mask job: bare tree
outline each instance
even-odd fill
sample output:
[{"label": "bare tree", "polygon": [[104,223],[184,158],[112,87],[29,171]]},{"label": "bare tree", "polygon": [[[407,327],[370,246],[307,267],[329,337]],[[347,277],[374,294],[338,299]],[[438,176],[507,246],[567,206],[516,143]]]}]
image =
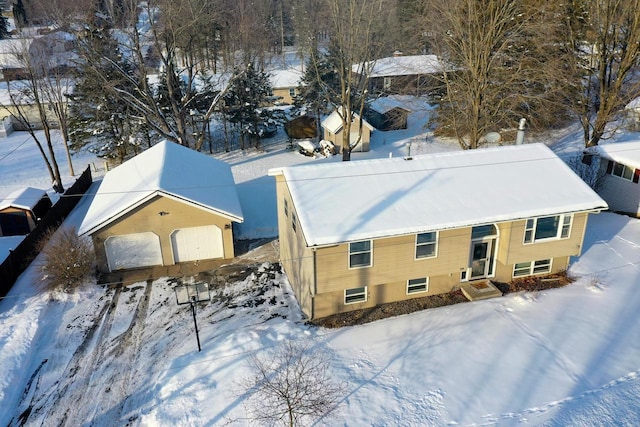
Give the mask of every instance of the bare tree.
[{"label": "bare tree", "polygon": [[287,340],[281,347],[265,357],[251,357],[250,364],[255,376],[247,381],[245,385],[253,395],[249,400],[250,419],[269,425],[280,424],[289,426],[308,425],[321,418],[329,416],[337,407],[345,386],[334,381],[329,375],[328,357],[320,352],[311,352],[311,348]]},{"label": "bare tree", "polygon": [[561,85],[564,66],[561,62],[561,55],[551,53],[557,49],[556,40],[558,36],[557,7],[554,3],[535,0],[516,2],[509,0],[425,0],[423,24],[428,30],[427,36],[429,48],[451,65],[445,68],[444,79],[446,90],[438,114],[438,131],[455,136],[463,148],[477,148],[479,141],[486,133],[517,123],[519,117],[526,117],[530,125],[546,127],[563,116],[556,112],[564,110]]},{"label": "bare tree", "polygon": [[[9,102],[1,105],[21,127],[27,131],[35,142],[44,160],[55,191],[62,193],[64,189],[57,159],[55,154],[52,130],[57,127],[66,126],[66,102],[63,98],[66,91],[66,84],[59,74],[49,78],[50,73],[55,71],[50,69],[49,57],[41,52],[36,56],[29,50],[29,45],[25,42],[17,45],[13,54],[22,67],[24,79],[12,82],[6,82],[6,86]],[[63,132],[64,145],[66,150],[71,174],[73,170],[65,133]],[[44,142],[36,129],[42,128],[44,136]]]},{"label": "bare tree", "polygon": [[574,105],[574,110],[579,117],[583,128],[584,139],[586,147],[597,145],[601,139],[610,137],[606,127],[616,119],[619,112],[630,100],[640,95],[640,82],[635,75],[640,57],[640,0],[600,0],[586,1],[573,0],[566,3],[566,29],[567,42],[572,48],[570,53],[576,66],[573,70],[579,90]]}]

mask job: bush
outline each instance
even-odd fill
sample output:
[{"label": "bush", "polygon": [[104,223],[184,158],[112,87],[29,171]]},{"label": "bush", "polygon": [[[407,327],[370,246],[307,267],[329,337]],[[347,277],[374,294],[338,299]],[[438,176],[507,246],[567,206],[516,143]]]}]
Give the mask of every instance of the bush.
[{"label": "bush", "polygon": [[92,245],[88,238],[78,236],[75,226],[70,228],[60,228],[57,232],[53,228],[47,232],[41,242],[41,253],[43,257],[41,268],[43,275],[42,282],[45,288],[52,290],[59,290],[65,292],[70,292],[90,276],[93,270],[95,258]]}]

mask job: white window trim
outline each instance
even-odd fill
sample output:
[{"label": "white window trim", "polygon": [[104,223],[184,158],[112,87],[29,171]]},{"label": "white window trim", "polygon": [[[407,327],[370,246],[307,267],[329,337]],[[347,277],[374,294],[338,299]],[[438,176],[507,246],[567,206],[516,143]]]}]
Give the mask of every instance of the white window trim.
[{"label": "white window trim", "polygon": [[[344,291],[344,300],[343,298],[344,305],[348,305],[360,303],[367,302],[368,298],[368,289],[367,285],[362,287],[346,289]],[[355,294],[356,295],[362,295],[364,299],[355,301],[347,302],[347,291],[351,290],[355,290],[353,289],[363,289],[363,291],[364,292]],[[355,295],[349,295],[352,297]]]},{"label": "white window trim", "polygon": [[[636,168],[633,168],[622,163],[614,161],[612,161],[613,163],[610,175],[612,176],[626,181],[633,182],[635,171]],[[616,165],[620,165],[623,167],[621,176],[614,174],[615,167]],[[626,169],[631,171],[630,178],[628,178],[624,177],[624,173]]]},{"label": "white window trim", "polygon": [[[526,219],[525,224],[523,236],[523,244],[527,245],[532,244],[557,240],[569,239],[571,235],[573,223],[573,214],[559,214],[557,215],[551,215]],[[538,221],[538,220],[542,218],[555,217],[559,217],[559,223],[557,231],[556,236],[540,239],[535,239],[535,237]],[[564,226],[564,220],[566,217],[570,217],[569,229],[567,237],[562,237],[562,230]],[[529,220],[533,220],[533,228],[527,228],[527,223]],[[527,231],[531,230],[531,241],[526,240]]]},{"label": "white window trim", "polygon": [[434,244],[435,248],[434,255],[430,256],[426,256],[420,257],[417,256],[418,240],[418,235],[420,234],[424,234],[429,233],[431,232],[420,233],[416,233],[414,241],[414,260],[419,260],[435,258],[438,256],[439,242],[439,231],[435,231],[435,239],[433,243],[426,243],[420,244],[420,246],[424,246],[428,244]]},{"label": "white window trim", "polygon": [[[411,279],[407,280],[405,289],[406,293],[406,295],[413,295],[423,293],[425,293],[429,291],[429,277],[425,277],[421,278]],[[424,284],[425,288],[424,290],[415,291],[411,292],[409,291],[410,283],[413,280],[424,280]]]},{"label": "white window trim", "polygon": [[[347,246],[348,258],[347,256],[348,268],[350,270],[366,268],[369,268],[373,266],[373,240],[361,240],[348,243]],[[363,241],[369,241],[370,243],[369,247],[370,259],[369,265],[351,266],[351,243],[365,242]],[[353,254],[364,253],[366,252],[356,252]]]},{"label": "white window trim", "polygon": [[516,279],[521,278],[538,275],[543,275],[548,274],[552,271],[553,263],[553,258],[549,258],[548,271],[534,273],[535,265],[536,262],[546,261],[548,259],[537,260],[533,261],[529,261],[528,274],[519,275],[515,276],[516,266],[518,264],[523,264],[525,263],[514,263],[512,271],[512,278]]}]

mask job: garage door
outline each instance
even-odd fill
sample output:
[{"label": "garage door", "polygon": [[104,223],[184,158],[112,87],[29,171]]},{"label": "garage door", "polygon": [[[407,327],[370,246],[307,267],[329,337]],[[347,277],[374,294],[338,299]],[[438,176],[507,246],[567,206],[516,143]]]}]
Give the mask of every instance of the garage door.
[{"label": "garage door", "polygon": [[146,232],[142,233],[138,233],[114,236],[108,237],[105,241],[105,246],[108,263],[111,271],[122,269],[137,268],[163,264],[159,237],[155,234],[151,232]]},{"label": "garage door", "polygon": [[174,263],[207,259],[224,258],[224,253],[222,231],[218,226],[211,225],[206,226],[178,229],[173,232],[171,236],[172,247],[174,256]]}]

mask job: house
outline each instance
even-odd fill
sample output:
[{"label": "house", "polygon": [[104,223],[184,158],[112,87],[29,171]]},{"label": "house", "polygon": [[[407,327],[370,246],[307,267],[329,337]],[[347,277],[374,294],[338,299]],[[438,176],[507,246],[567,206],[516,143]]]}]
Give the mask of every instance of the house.
[{"label": "house", "polygon": [[[375,129],[365,119],[361,119],[358,114],[352,112],[350,134],[350,142],[353,147],[352,152],[365,152],[369,151],[370,138],[371,132]],[[334,143],[336,147],[342,147],[343,137],[343,123],[341,110],[335,110],[320,123],[323,130],[323,139]],[[360,134],[360,127],[362,131]]]},{"label": "house", "polygon": [[570,257],[580,255],[588,214],[607,209],[607,204],[542,143],[442,153],[422,156],[302,165],[269,170],[269,174],[276,178],[280,253],[281,262],[304,314],[310,318],[321,318],[336,313],[372,307],[379,304],[444,293],[457,289],[495,289],[489,280],[503,282],[526,276],[551,274],[566,270]]},{"label": "house", "polygon": [[640,96],[630,101],[624,108],[624,124],[627,129],[635,132],[640,131]]},{"label": "house", "polygon": [[274,104],[279,105],[289,105],[293,104],[295,98],[298,94],[298,87],[303,76],[302,71],[291,69],[287,69],[283,70],[274,70],[269,73],[269,78],[271,85],[272,92],[270,95],[274,100]]},{"label": "house", "polygon": [[597,188],[598,192],[603,199],[607,201],[609,208],[613,211],[640,217],[640,141],[599,145],[590,149],[602,158],[599,164],[600,171],[599,175],[603,177]]},{"label": "house", "polygon": [[365,73],[369,76],[368,88],[369,94],[402,94],[418,96],[432,92],[441,87],[440,78],[445,69],[442,63],[436,55],[416,55],[404,56],[398,52],[393,56],[379,59],[362,64],[357,64],[352,67],[352,72],[358,75]]},{"label": "house", "polygon": [[163,141],[108,172],[102,181],[79,229],[79,234],[91,236],[96,254],[99,271],[106,273],[117,270],[169,265],[215,259],[229,259],[234,257],[232,222],[240,223],[244,220],[231,170],[228,164],[172,142]]},{"label": "house", "polygon": [[406,129],[407,125],[408,116],[411,111],[407,108],[394,96],[380,97],[369,103],[367,110],[366,117],[370,124],[379,130],[384,131]]},{"label": "house", "polygon": [[30,233],[51,207],[52,203],[47,193],[43,190],[31,187],[25,187],[11,193],[0,202],[0,236],[13,236],[26,235]]}]

